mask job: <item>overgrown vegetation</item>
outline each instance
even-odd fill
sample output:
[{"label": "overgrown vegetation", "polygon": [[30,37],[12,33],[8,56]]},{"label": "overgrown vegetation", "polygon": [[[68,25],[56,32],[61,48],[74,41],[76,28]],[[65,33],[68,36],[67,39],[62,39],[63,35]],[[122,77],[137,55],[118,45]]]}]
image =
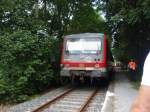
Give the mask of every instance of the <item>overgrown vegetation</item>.
[{"label": "overgrown vegetation", "polygon": [[[144,60],[146,56],[150,49],[150,7],[150,0],[121,0],[123,1],[115,0],[1,0],[0,3],[0,102],[7,101],[16,102],[20,102],[28,99],[28,96],[35,94],[44,89],[50,85],[54,82],[57,82],[60,68],[59,66],[61,45],[63,39],[62,36],[67,34],[87,32],[105,32],[113,38],[113,51],[116,59],[126,64],[130,58],[135,59],[138,65],[139,70],[141,73]],[[106,24],[104,21],[99,15],[101,9],[106,15]]]},{"label": "overgrown vegetation", "polygon": [[92,7],[95,6],[94,1],[86,0],[50,0],[1,0],[0,3],[0,102],[21,102],[26,100],[32,95],[36,94],[45,89],[54,83],[59,81],[59,74],[60,66],[59,68],[60,57],[60,53],[62,40],[62,36],[67,34],[87,32],[103,32],[107,30],[107,27],[104,21],[99,15],[99,11]]},{"label": "overgrown vegetation", "polygon": [[30,31],[26,31],[20,30],[10,34],[6,34],[0,37],[1,38],[0,45],[1,48],[0,53],[0,66],[1,70],[0,77],[0,99],[3,100],[10,100],[15,102],[18,101],[22,101],[27,99],[29,95],[30,95],[34,94],[49,86],[54,78],[53,70],[50,67],[50,59],[52,52],[52,46],[54,42],[51,37],[47,37],[32,34]]},{"label": "overgrown vegetation", "polygon": [[137,63],[139,72],[140,71],[142,71],[144,61],[146,56],[150,49],[150,6],[150,1],[148,0],[121,0],[123,1],[117,0],[99,0],[96,2],[98,2],[101,9],[103,9],[106,14],[107,23],[108,23],[110,30],[110,32],[114,40],[114,47],[113,51],[116,59],[124,63],[125,64],[127,64],[130,59],[134,59]]}]

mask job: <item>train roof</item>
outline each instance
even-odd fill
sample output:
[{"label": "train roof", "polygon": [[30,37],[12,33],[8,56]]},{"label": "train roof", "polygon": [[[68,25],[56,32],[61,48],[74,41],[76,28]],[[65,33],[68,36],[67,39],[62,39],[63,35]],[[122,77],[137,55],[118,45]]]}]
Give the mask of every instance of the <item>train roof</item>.
[{"label": "train roof", "polygon": [[76,38],[89,37],[100,37],[101,38],[105,35],[102,33],[82,33],[78,34],[66,35],[65,38]]}]

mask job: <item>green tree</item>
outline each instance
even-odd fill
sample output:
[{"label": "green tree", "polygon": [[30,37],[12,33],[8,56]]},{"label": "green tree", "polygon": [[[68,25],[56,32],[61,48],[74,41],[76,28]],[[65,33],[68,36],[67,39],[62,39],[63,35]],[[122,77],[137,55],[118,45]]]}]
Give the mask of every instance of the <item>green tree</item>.
[{"label": "green tree", "polygon": [[58,76],[60,68],[59,66],[61,49],[62,37],[64,35],[73,33],[92,32],[103,32],[107,30],[107,26],[104,20],[99,16],[99,12],[93,8],[94,1],[88,0],[1,0],[0,3],[0,65],[0,102],[3,101],[20,102],[26,100],[29,96],[37,93],[45,89],[54,82],[58,80]]},{"label": "green tree", "polygon": [[54,78],[53,74],[53,70],[50,67],[50,59],[52,52],[52,50],[51,52],[53,42],[54,42],[51,37],[37,36],[28,31],[19,30],[11,34],[4,34],[6,35],[0,37],[1,38],[0,45],[1,48],[0,53],[0,66],[1,70],[0,79],[0,99],[3,100],[20,101],[25,100],[28,96],[36,93],[47,87],[52,83],[52,79]]},{"label": "green tree", "polygon": [[72,17],[69,29],[72,34],[72,32],[75,33],[90,32],[107,32],[107,24],[106,26],[105,22],[99,14],[94,8],[93,10],[93,6],[91,2],[87,0],[85,0],[85,2],[80,1],[78,4],[77,9],[75,12],[73,17]]},{"label": "green tree", "polygon": [[[150,32],[149,34],[150,26],[150,14],[149,7],[150,1],[148,0],[125,0],[121,1],[115,0],[103,0],[100,5],[102,7],[106,14],[107,22],[110,28],[110,31],[113,36],[114,40],[114,48],[115,54],[117,54],[121,59],[118,60],[123,60],[127,62],[128,60],[132,58],[136,60],[140,69],[142,69],[143,63],[146,55],[149,51],[150,45]],[[123,57],[128,56],[125,58]]]}]

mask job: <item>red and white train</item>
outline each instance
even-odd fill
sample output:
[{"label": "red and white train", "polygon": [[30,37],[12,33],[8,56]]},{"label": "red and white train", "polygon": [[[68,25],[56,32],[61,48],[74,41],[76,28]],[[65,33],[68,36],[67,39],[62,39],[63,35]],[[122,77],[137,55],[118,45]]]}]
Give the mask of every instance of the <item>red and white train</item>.
[{"label": "red and white train", "polygon": [[110,56],[110,49],[108,46],[107,40],[106,38],[106,34],[100,33],[82,33],[80,34],[74,34],[65,36],[64,39],[62,51],[61,64],[61,77],[66,78],[68,77],[73,80],[77,77],[79,77],[79,79],[84,79],[84,77],[90,77],[92,81],[93,78],[103,78],[101,77],[108,79],[110,76],[109,70],[110,71],[112,70],[112,66],[110,66],[110,62],[112,61],[112,56]]}]

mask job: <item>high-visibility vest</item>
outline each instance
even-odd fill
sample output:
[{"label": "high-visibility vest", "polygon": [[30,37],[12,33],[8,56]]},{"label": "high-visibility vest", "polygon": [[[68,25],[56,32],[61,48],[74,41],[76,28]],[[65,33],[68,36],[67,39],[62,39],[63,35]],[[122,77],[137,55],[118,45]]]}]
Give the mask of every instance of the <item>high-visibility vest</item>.
[{"label": "high-visibility vest", "polygon": [[130,69],[135,70],[136,68],[136,63],[132,61],[131,62],[130,61],[128,65]]}]

